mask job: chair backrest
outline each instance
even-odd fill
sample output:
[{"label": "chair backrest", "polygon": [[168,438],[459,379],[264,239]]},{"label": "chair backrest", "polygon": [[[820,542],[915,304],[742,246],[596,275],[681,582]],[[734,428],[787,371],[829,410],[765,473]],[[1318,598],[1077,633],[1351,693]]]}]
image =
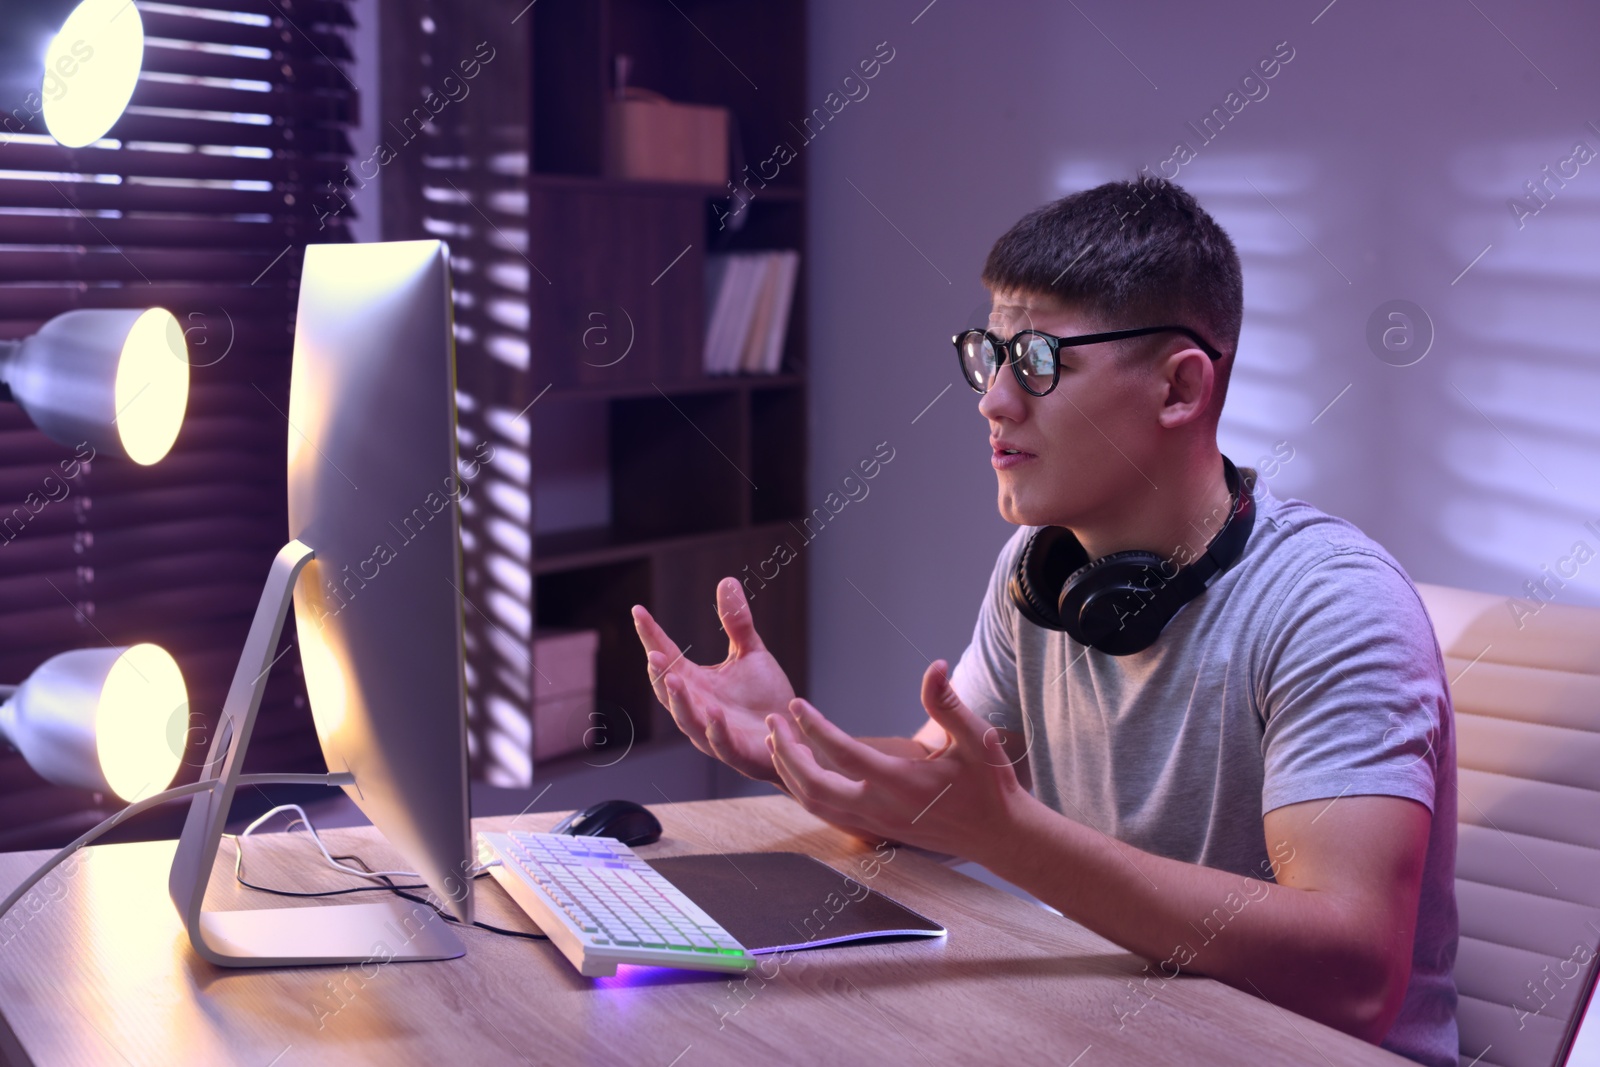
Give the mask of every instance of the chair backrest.
[{"label": "chair backrest", "polygon": [[1600,610],[1418,583],[1445,658],[1456,719],[1458,786],[1457,898],[1460,916],[1460,940],[1456,967],[1462,1062],[1507,1067],[1551,1067],[1564,1052],[1571,1019],[1590,990],[1600,936]]}]

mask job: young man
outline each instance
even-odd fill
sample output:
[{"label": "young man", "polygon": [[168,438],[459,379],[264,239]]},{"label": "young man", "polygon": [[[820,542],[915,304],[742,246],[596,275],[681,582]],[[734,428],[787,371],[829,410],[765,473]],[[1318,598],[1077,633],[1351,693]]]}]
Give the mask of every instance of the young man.
[{"label": "young man", "polygon": [[[993,299],[989,328],[956,339],[989,432],[1002,517],[1020,527],[999,553],[970,643],[952,673],[938,660],[924,674],[921,697],[929,721],[910,738],[852,739],[794,691],[758,636],[737,580],[727,577],[716,590],[730,655],[713,669],[687,662],[642,606],[633,610],[656,694],[694,744],[749,776],[778,784],[810,811],[861,837],[892,839],[972,859],[1154,964],[1118,1015],[1124,1027],[1169,978],[1202,973],[1426,1064],[1456,1065],[1455,750],[1452,711],[1442,657],[1416,587],[1393,557],[1354,526],[1296,499],[1277,499],[1252,467],[1230,472],[1215,437],[1242,318],[1242,274],[1233,243],[1187,192],[1148,177],[1078,192],[1028,214],[994,245],[982,274]],[[1017,567],[1040,531],[1082,546],[1064,569]],[[1097,605],[1085,589],[1142,558],[1145,580]],[[1059,338],[1159,327],[1128,338],[1064,345]]]}]

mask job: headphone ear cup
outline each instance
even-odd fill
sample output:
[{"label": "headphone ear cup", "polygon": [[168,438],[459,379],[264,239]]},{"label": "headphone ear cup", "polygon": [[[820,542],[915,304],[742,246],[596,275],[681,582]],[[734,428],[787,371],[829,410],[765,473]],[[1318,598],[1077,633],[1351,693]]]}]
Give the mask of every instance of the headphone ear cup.
[{"label": "headphone ear cup", "polygon": [[1173,613],[1167,590],[1173,583],[1162,575],[1167,565],[1156,553],[1137,549],[1113,553],[1086,564],[1068,578],[1060,593],[1056,612],[1064,630],[1076,641],[1111,655],[1125,655],[1140,651],[1152,644]]},{"label": "headphone ear cup", "polygon": [[1064,629],[1056,607],[1067,578],[1087,562],[1087,554],[1071,531],[1063,527],[1047,526],[1035,532],[1026,543],[1008,583],[1010,598],[1024,619],[1040,627],[1058,631]]}]

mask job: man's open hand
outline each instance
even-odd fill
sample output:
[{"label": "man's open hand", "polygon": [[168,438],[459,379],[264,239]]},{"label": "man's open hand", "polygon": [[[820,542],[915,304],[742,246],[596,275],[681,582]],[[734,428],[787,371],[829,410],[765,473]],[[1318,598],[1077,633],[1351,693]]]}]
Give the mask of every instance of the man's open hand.
[{"label": "man's open hand", "polygon": [[930,665],[923,678],[921,698],[929,717],[945,730],[950,742],[943,752],[918,759],[889,754],[849,736],[803,698],[790,701],[786,712],[767,715],[767,745],[784,786],[808,811],[859,836],[894,840],[972,859],[994,839],[1027,795],[1004,748],[1002,735],[966,707],[949,683],[947,661],[939,660]]},{"label": "man's open hand", "polygon": [[716,588],[717,609],[730,644],[725,660],[714,666],[701,666],[688,660],[642,605],[634,605],[632,613],[639,637],[646,650],[649,675],[655,695],[695,746],[750,778],[780,784],[765,742],[765,717],[786,708],[795,695],[791,683],[755,629],[748,602],[738,581],[728,576]]}]

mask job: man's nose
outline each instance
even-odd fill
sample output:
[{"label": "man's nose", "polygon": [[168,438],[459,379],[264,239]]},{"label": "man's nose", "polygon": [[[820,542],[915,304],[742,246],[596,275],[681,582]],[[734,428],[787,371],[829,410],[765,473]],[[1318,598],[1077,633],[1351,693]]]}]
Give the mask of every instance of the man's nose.
[{"label": "man's nose", "polygon": [[1027,413],[1027,399],[1008,361],[1000,366],[989,388],[979,399],[979,414],[990,420],[1001,418],[1016,422],[1024,420]]}]

